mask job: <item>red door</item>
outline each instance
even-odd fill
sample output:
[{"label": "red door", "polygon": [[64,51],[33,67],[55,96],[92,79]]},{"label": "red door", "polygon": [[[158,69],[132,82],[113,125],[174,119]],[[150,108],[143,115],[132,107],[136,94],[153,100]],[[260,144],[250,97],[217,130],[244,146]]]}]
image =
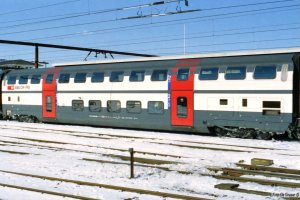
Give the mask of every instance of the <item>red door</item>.
[{"label": "red door", "polygon": [[171,80],[171,125],[176,126],[181,126],[194,127],[194,85],[195,67],[201,62],[197,59],[193,60],[180,60],[172,71]]},{"label": "red door", "polygon": [[56,101],[57,85],[57,81],[56,81],[60,68],[50,68],[44,75],[43,73],[42,98],[42,114],[43,118],[50,118],[55,119],[56,117],[56,106],[57,102]]}]

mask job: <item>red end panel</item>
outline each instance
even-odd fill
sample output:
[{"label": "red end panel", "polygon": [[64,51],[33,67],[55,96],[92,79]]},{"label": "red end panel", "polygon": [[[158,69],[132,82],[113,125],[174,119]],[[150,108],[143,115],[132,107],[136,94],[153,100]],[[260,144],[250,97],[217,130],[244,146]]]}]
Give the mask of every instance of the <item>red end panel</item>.
[{"label": "red end panel", "polygon": [[[171,125],[176,126],[185,126],[192,127],[194,123],[193,124],[194,118],[194,92],[192,91],[172,91],[171,116]],[[181,97],[185,97],[187,100],[187,109],[186,116],[181,116],[180,113],[177,99]]]},{"label": "red end panel", "polygon": [[[56,106],[57,102],[56,101],[57,85],[57,81],[58,74],[61,69],[62,68],[51,68],[44,74],[43,74],[42,93],[42,114],[43,118],[56,118]],[[51,83],[46,83],[46,79],[48,74],[53,74],[53,79]]]}]

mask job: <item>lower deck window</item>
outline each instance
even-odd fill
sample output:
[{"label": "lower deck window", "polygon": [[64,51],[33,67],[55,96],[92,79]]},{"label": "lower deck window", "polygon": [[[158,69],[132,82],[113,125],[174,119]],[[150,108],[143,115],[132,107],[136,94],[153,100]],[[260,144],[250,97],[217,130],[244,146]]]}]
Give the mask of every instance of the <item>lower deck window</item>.
[{"label": "lower deck window", "polygon": [[164,112],[164,103],[160,101],[149,101],[148,104],[148,113],[153,114],[163,114]]},{"label": "lower deck window", "polygon": [[126,105],[126,109],[128,113],[141,113],[141,102],[139,101],[127,101]]},{"label": "lower deck window", "polygon": [[100,112],[101,110],[101,101],[99,100],[90,100],[89,103],[89,111],[92,112]]},{"label": "lower deck window", "polygon": [[263,115],[273,116],[277,116],[281,114],[281,102],[279,101],[263,101],[262,104],[263,109],[262,112]]},{"label": "lower deck window", "polygon": [[75,111],[83,111],[84,109],[84,101],[82,100],[72,100],[72,110]]},{"label": "lower deck window", "polygon": [[107,111],[110,112],[117,112],[117,113],[121,112],[121,102],[116,100],[109,100],[111,101],[107,101]]}]

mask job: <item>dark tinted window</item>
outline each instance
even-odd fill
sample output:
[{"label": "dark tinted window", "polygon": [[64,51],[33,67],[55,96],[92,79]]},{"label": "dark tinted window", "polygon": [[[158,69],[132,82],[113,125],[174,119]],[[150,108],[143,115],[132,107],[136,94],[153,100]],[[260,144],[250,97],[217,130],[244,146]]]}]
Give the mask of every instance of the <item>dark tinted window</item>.
[{"label": "dark tinted window", "polygon": [[148,113],[155,114],[163,114],[164,112],[164,103],[160,101],[149,101],[148,104]]},{"label": "dark tinted window", "polygon": [[217,80],[218,78],[218,73],[219,69],[217,68],[208,68],[206,69],[201,69],[199,75],[199,80]]},{"label": "dark tinted window", "polygon": [[31,78],[31,84],[39,84],[40,83],[41,75],[33,75]]},{"label": "dark tinted window", "polygon": [[123,81],[124,73],[123,71],[114,71],[113,73],[112,71],[110,78],[110,82],[122,82]]},{"label": "dark tinted window", "polygon": [[169,71],[165,70],[154,70],[151,77],[151,81],[163,81],[167,80],[167,72]]},{"label": "dark tinted window", "polygon": [[112,101],[107,101],[107,111],[110,112],[121,112],[121,103],[120,101],[110,100]]},{"label": "dark tinted window", "polygon": [[16,83],[16,80],[17,76],[9,76],[8,79],[7,84],[11,84],[9,85],[14,84]]},{"label": "dark tinted window", "polygon": [[76,83],[85,83],[86,81],[86,73],[76,73],[74,81]]},{"label": "dark tinted window", "polygon": [[144,81],[144,77],[145,71],[132,71],[130,75],[129,81],[130,80],[131,82],[135,82]]},{"label": "dark tinted window", "polygon": [[46,78],[46,83],[48,84],[52,83],[54,75],[52,74],[48,74]]},{"label": "dark tinted window", "polygon": [[28,82],[28,75],[21,75],[19,79],[19,84],[27,84]]},{"label": "dark tinted window", "polygon": [[100,112],[101,110],[101,101],[99,100],[90,100],[89,103],[89,111],[94,112]]},{"label": "dark tinted window", "polygon": [[276,66],[257,66],[254,71],[254,79],[275,79],[276,77]]},{"label": "dark tinted window", "polygon": [[177,80],[188,80],[189,76],[189,69],[179,69],[177,73]]},{"label": "dark tinted window", "polygon": [[69,83],[70,75],[71,74],[60,74],[59,79],[59,81],[57,82],[62,83]]},{"label": "dark tinted window", "polygon": [[246,75],[246,67],[227,67],[227,69],[225,75],[225,79],[228,80],[240,80],[245,79]]},{"label": "dark tinted window", "polygon": [[75,111],[83,111],[84,109],[84,104],[83,100],[72,100],[72,110]]},{"label": "dark tinted window", "polygon": [[46,96],[46,111],[48,112],[52,112],[52,97],[50,96]]},{"label": "dark tinted window", "polygon": [[126,109],[128,113],[141,113],[141,102],[139,101],[127,101],[126,105]]},{"label": "dark tinted window", "polygon": [[187,105],[188,105],[187,101],[188,101],[186,97],[177,97],[177,116],[180,118],[186,118],[188,113]]},{"label": "dark tinted window", "polygon": [[92,83],[103,82],[104,80],[104,73],[102,72],[95,72],[92,74],[91,81]]}]

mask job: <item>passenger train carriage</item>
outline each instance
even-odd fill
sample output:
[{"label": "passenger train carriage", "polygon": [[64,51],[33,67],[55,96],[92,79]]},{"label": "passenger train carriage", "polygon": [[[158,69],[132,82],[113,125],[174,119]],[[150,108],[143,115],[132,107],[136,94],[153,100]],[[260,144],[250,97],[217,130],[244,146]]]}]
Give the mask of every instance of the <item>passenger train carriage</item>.
[{"label": "passenger train carriage", "polygon": [[236,137],[253,138],[268,138],[275,134],[287,133],[291,137],[300,138],[298,120],[300,111],[299,104],[299,67],[300,49],[277,49],[273,50],[252,51],[206,54],[172,57],[161,57],[130,60],[116,60],[59,64],[52,68],[38,69],[14,70],[2,72],[1,79],[1,108],[3,119],[17,119],[21,121],[38,121],[56,123],[75,124],[142,129],[189,132],[196,133],[214,133]]}]

